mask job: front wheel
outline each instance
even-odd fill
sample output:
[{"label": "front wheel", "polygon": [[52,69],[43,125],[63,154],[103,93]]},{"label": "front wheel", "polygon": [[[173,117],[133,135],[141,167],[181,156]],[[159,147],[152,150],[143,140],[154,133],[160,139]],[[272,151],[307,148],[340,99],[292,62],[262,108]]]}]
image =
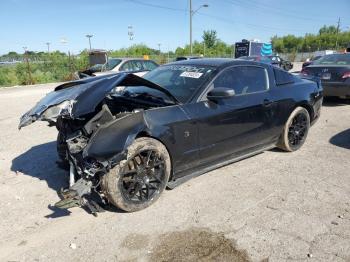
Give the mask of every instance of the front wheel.
[{"label": "front wheel", "polygon": [[144,137],[135,140],[127,149],[127,159],[122,161],[108,172],[102,179],[102,189],[110,203],[123,210],[129,212],[137,211],[146,208],[156,201],[164,190],[170,177],[171,164],[169,155],[164,145],[155,139]]},{"label": "front wheel", "polygon": [[305,108],[301,107],[297,107],[291,114],[288,119],[286,123],[279,141],[278,146],[281,149],[290,152],[298,150],[304,143],[308,134],[310,126],[310,116],[308,112]]}]

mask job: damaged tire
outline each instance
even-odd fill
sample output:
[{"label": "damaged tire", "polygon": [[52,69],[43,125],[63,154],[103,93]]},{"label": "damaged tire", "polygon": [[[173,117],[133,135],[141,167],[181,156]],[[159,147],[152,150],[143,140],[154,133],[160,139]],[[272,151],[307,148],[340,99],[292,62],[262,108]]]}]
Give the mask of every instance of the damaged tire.
[{"label": "damaged tire", "polygon": [[147,207],[154,203],[159,197],[164,190],[170,177],[171,167],[170,157],[164,145],[155,139],[146,137],[142,137],[135,140],[127,149],[127,159],[123,160],[106,174],[102,180],[102,189],[109,202],[119,208],[128,212],[138,211]]},{"label": "damaged tire", "polygon": [[281,149],[286,151],[291,152],[298,150],[304,143],[308,134],[310,126],[310,116],[308,112],[305,108],[301,107],[297,107],[291,114],[288,119],[283,130],[278,146]]}]

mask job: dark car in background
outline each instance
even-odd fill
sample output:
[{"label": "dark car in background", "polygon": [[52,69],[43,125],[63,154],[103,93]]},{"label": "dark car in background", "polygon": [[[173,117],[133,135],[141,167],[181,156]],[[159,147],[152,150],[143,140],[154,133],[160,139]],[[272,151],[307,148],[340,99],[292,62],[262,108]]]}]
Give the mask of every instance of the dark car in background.
[{"label": "dark car in background", "polygon": [[271,60],[273,65],[277,66],[287,71],[291,70],[293,68],[293,64],[289,61],[284,59],[277,55],[270,55],[272,56],[268,56]]},{"label": "dark car in background", "polygon": [[314,62],[315,61],[321,58],[323,56],[316,56],[314,57],[313,57],[307,61],[306,61],[302,64],[302,68],[306,67],[307,66],[312,65]]},{"label": "dark car in background", "polygon": [[240,59],[264,63],[273,65],[274,66],[279,67],[287,71],[291,70],[293,67],[292,63],[288,61],[284,60],[280,57],[275,55],[270,55],[272,56],[244,56],[237,58]]},{"label": "dark car in background", "polygon": [[58,147],[62,160],[69,163],[71,187],[62,193],[63,199],[55,206],[66,207],[85,205],[93,211],[95,206],[89,196],[93,192],[102,199],[126,211],[136,211],[147,207],[156,201],[166,187],[172,188],[189,179],[219,167],[257,154],[273,147],[278,147],[286,151],[296,151],[304,144],[310,127],[319,117],[322,103],[322,89],[318,82],[302,79],[276,67],[267,64],[241,60],[225,59],[196,59],[171,63],[159,67],[148,73],[142,78],[132,74],[124,73],[81,80],[60,85],[21,117],[19,127],[24,127],[38,120],[46,121],[57,127],[59,134]]},{"label": "dark car in background", "polygon": [[334,54],[326,55],[313,62],[313,64],[306,67],[301,71],[301,75],[311,76],[315,76],[320,78],[324,89],[324,96],[331,96],[343,98],[350,98],[350,53],[345,53],[343,54]]}]

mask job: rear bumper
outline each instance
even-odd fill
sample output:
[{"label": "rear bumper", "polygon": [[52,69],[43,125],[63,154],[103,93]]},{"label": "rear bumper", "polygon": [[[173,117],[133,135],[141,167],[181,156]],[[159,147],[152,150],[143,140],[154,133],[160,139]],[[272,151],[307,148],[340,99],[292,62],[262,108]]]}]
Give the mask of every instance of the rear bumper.
[{"label": "rear bumper", "polygon": [[322,82],[323,90],[323,95],[326,97],[334,96],[337,97],[350,97],[350,83],[346,82],[345,83],[339,82]]}]

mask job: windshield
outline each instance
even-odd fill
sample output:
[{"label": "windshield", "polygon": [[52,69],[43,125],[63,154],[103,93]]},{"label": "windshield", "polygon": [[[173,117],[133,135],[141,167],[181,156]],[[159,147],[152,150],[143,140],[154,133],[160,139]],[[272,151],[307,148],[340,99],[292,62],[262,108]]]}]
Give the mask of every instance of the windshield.
[{"label": "windshield", "polygon": [[105,71],[109,71],[111,70],[119,64],[120,64],[122,60],[121,59],[113,58],[109,58],[106,64],[95,64],[94,66],[90,67],[90,71],[95,72],[101,72],[102,70]]},{"label": "windshield", "polygon": [[120,64],[122,60],[120,59],[114,58],[110,58],[106,64],[106,69],[107,71],[111,70],[119,64]]},{"label": "windshield", "polygon": [[350,55],[346,54],[333,54],[329,55],[326,55],[320,58],[314,62],[314,65],[350,65]]},{"label": "windshield", "polygon": [[167,90],[178,100],[183,103],[187,102],[195,93],[206,81],[214,72],[214,67],[204,66],[182,65],[166,65],[157,68],[143,76],[146,79],[157,84],[158,85]]}]

